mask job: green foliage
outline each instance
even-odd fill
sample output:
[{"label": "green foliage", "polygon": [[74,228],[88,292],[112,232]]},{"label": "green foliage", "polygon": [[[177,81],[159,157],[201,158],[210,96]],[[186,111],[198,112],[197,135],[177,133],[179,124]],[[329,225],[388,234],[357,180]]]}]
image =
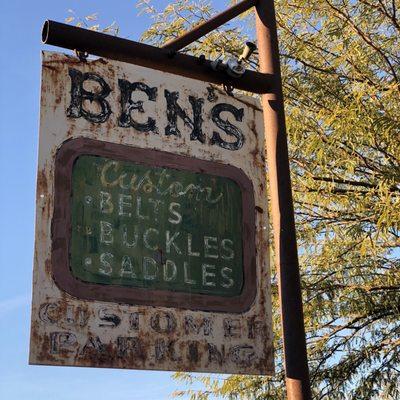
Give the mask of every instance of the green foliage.
[{"label": "green foliage", "polygon": [[68,12],[69,16],[65,18],[65,23],[73,24],[78,27],[84,28],[95,31],[98,31],[116,36],[118,36],[119,32],[119,28],[115,21],[108,25],[103,28],[100,27],[100,23],[98,23],[98,14],[94,13],[87,15],[83,17],[77,16],[73,9],[69,9]]},{"label": "green foliage", "polygon": [[[399,0],[277,0],[276,5],[296,217],[310,370],[315,399],[372,399],[391,400],[400,398],[400,120],[400,37]],[[189,385],[199,382],[205,387],[201,391],[190,389],[176,392],[174,396],[202,400],[218,397],[229,399],[282,399],[285,395],[276,278],[273,274],[273,302],[277,374],[273,377],[239,376],[219,377],[177,372],[174,376]],[[215,14],[211,4],[203,1],[175,0],[160,12],[149,0],[140,0],[137,6],[153,20],[141,39],[157,47]],[[197,55],[204,54],[208,58],[239,56],[245,40],[254,39],[254,14],[250,11],[238,22],[234,20],[181,51]],[[101,30],[96,13],[79,19],[71,9],[65,22],[117,35],[118,27],[114,22]],[[258,68],[254,55],[249,62],[249,68]]]},{"label": "green foliage", "polygon": [[[310,369],[315,399],[400,399],[400,264],[399,260],[400,230],[400,23],[398,16],[399,0],[278,0],[276,4],[296,213],[301,266]],[[205,388],[202,392],[190,391],[186,394],[192,399],[204,399],[219,396],[229,399],[278,399],[284,397],[281,340],[277,336],[277,375],[272,378],[233,376],[223,379],[200,378]],[[153,23],[142,37],[147,43],[159,45],[179,35],[214,13],[210,3],[176,0],[159,13],[147,0],[140,3],[141,8],[153,18]],[[240,23],[229,23],[184,50],[193,54],[204,54],[210,58],[240,53],[244,39],[254,36],[252,15],[248,12]],[[276,295],[274,300],[275,330],[279,336],[279,319]],[[198,375],[176,374],[190,384]],[[256,60],[251,60],[251,66],[256,68]]]},{"label": "green foliage", "polygon": [[[148,13],[152,20],[151,26],[143,34],[141,40],[153,45],[158,46],[162,44],[208,19],[214,13],[209,3],[202,0],[196,1],[190,1],[180,0],[170,3],[162,12],[158,12],[151,4],[150,0],[139,0],[138,5],[142,13]],[[243,32],[243,28],[236,25],[229,24],[212,32],[184,49],[180,52],[190,53],[195,55],[206,54],[207,58],[225,57],[231,55],[240,55],[242,49],[243,41],[247,37]]]}]

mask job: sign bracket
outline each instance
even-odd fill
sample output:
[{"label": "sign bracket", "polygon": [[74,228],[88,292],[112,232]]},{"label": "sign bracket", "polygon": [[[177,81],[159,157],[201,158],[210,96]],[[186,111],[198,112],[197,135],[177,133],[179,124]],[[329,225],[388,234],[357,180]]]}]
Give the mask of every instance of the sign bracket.
[{"label": "sign bracket", "polygon": [[192,29],[181,36],[168,42],[161,47],[172,52],[178,51],[205,35],[251,8],[257,4],[257,0],[243,0],[206,21],[196,26]]},{"label": "sign bracket", "polygon": [[77,51],[86,52],[90,54],[114,60],[120,61],[195,79],[221,85],[233,86],[234,88],[259,94],[272,92],[272,75],[262,73],[250,70],[246,70],[242,77],[236,79],[229,76],[224,72],[215,70],[211,67],[212,62],[204,57],[196,57],[179,53],[172,54],[169,49],[161,48],[121,38],[49,20],[44,23],[42,31],[42,43]]}]

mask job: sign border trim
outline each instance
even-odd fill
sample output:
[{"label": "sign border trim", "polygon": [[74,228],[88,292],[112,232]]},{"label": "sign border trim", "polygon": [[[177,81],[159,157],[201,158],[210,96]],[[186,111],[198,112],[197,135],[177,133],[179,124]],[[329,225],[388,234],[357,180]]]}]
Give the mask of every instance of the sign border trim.
[{"label": "sign border trim", "polygon": [[[255,204],[253,186],[252,182],[242,170],[236,167],[212,161],[203,160],[152,149],[146,149],[80,137],[65,141],[58,150],[55,159],[55,193],[54,210],[51,228],[52,243],[51,260],[53,278],[59,288],[73,296],[81,299],[122,303],[133,305],[168,307],[187,309],[194,311],[206,311],[240,313],[247,311],[256,299],[257,287],[255,235]],[[244,283],[242,292],[238,296],[230,297],[141,288],[131,288],[124,286],[95,284],[82,281],[73,276],[69,266],[69,262],[71,231],[71,209],[70,198],[72,191],[72,172],[75,161],[80,155],[91,155],[107,157],[115,160],[132,162],[155,167],[165,167],[230,178],[238,184],[242,195],[242,238]]]}]

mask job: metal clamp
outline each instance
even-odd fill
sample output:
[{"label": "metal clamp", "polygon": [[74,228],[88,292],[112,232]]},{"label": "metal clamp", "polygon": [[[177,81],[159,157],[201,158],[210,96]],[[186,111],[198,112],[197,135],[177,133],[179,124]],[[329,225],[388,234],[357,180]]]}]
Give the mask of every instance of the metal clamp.
[{"label": "metal clamp", "polygon": [[81,51],[77,49],[74,50],[76,56],[78,57],[81,62],[86,62],[89,55],[88,52],[84,51]]}]

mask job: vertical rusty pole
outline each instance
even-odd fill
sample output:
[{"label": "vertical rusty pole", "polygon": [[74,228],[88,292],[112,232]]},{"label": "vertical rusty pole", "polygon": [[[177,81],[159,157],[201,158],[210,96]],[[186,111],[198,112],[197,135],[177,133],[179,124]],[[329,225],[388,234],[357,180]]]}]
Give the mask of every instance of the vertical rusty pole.
[{"label": "vertical rusty pole", "polygon": [[283,337],[287,395],[288,400],[311,400],[311,394],[307,356],[300,280],[290,174],[281,77],[278,43],[274,4],[274,0],[259,0],[256,6],[256,24],[259,55],[260,72],[273,74],[274,86],[273,93],[262,95],[268,166],[275,250],[275,261],[278,273],[281,316]]}]

